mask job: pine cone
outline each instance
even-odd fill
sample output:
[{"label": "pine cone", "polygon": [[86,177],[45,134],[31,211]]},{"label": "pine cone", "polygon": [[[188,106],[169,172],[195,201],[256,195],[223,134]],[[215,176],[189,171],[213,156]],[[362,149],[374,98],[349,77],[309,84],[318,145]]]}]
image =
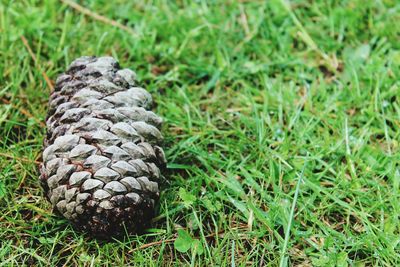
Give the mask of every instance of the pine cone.
[{"label": "pine cone", "polygon": [[54,209],[68,219],[78,228],[100,238],[108,238],[120,235],[126,232],[139,233],[147,227],[154,214],[154,207],[159,195],[158,182],[161,176],[160,169],[165,166],[166,160],[162,148],[158,146],[162,140],[160,129],[163,120],[148,109],[152,106],[152,96],[145,90],[135,86],[135,73],[128,69],[120,69],[118,62],[110,57],[81,57],[72,62],[67,71],[59,76],[56,82],[55,91],[51,94],[47,122],[47,134],[44,141],[43,162],[40,169],[42,185]]}]

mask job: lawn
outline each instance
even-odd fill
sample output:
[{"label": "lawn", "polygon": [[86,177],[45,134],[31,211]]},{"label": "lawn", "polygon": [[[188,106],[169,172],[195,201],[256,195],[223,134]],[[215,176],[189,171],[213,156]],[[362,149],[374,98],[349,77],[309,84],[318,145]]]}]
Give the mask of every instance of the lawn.
[{"label": "lawn", "polygon": [[[68,0],[0,0],[0,266],[160,266],[372,266],[394,266],[400,264],[400,130],[400,2],[396,0],[270,1],[157,1],[93,0],[72,2]],[[156,103],[154,110],[165,119],[163,131],[168,162],[157,214],[151,229],[141,236],[130,236],[109,242],[94,239],[73,229],[66,219],[55,216],[39,185],[37,165],[40,161],[47,105],[51,85],[72,60],[83,55],[112,55],[123,65],[136,71],[141,85],[151,92]]]}]

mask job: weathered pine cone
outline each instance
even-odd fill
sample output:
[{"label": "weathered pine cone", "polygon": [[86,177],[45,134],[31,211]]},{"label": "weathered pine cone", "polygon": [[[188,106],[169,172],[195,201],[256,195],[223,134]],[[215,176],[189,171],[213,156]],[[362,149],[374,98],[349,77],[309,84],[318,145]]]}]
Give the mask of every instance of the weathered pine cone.
[{"label": "weathered pine cone", "polygon": [[135,86],[135,73],[128,69],[120,69],[118,62],[110,57],[81,57],[72,62],[67,71],[59,76],[56,82],[55,91],[51,93],[47,122],[47,134],[44,141],[43,162],[40,169],[42,185],[54,209],[68,219],[78,228],[100,238],[109,238],[126,233],[139,233],[147,227],[154,214],[154,208],[159,196],[158,182],[161,176],[160,170],[165,166],[166,160],[162,148],[158,146],[162,140],[160,129],[163,120],[148,109],[152,106],[152,97],[146,90]]}]

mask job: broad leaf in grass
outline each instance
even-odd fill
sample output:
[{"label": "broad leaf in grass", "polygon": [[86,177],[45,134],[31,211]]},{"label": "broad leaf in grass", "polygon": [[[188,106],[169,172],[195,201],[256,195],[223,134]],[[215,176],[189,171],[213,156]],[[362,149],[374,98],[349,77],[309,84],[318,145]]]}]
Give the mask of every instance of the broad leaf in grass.
[{"label": "broad leaf in grass", "polygon": [[191,247],[191,245],[193,241],[193,238],[184,230],[181,229],[177,230],[178,234],[178,238],[175,240],[174,245],[175,249],[183,253],[188,251]]},{"label": "broad leaf in grass", "polygon": [[196,197],[188,192],[183,188],[180,188],[179,191],[179,195],[182,200],[185,207],[188,207],[194,203],[196,199]]},{"label": "broad leaf in grass", "polygon": [[204,251],[202,244],[199,239],[194,239],[192,242],[192,246],[191,244],[192,250],[195,254],[202,255]]}]

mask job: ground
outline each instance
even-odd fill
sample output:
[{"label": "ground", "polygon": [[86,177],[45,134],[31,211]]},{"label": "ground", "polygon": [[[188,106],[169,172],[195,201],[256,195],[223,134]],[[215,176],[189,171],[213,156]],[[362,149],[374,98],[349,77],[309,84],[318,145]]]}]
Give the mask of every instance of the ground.
[{"label": "ground", "polygon": [[[0,249],[0,266],[75,266],[156,265],[228,266],[349,266],[394,266],[399,264],[400,248],[399,222],[400,204],[399,130],[400,122],[399,82],[400,72],[400,2],[395,0],[289,1],[282,0],[260,1],[114,1],[98,0],[78,1],[80,6],[69,0],[0,0]],[[54,215],[39,186],[37,165],[40,160],[47,104],[51,84],[73,59],[82,55],[112,55],[123,65],[136,71],[142,85],[153,94],[156,104],[154,110],[164,118],[165,147],[169,162],[159,204],[159,211],[151,229],[141,236],[130,236],[109,242],[93,239],[73,229],[66,220]]]}]

